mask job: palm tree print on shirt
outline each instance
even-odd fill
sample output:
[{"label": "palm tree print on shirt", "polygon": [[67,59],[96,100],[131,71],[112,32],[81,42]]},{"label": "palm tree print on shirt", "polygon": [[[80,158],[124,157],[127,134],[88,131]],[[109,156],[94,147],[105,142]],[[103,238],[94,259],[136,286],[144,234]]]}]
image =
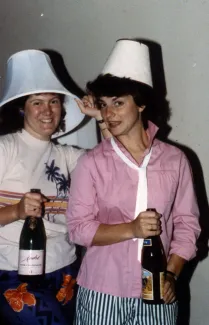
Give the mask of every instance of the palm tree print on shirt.
[{"label": "palm tree print on shirt", "polygon": [[[51,162],[51,163],[49,166],[46,162],[46,170],[45,172],[47,176],[48,181],[55,183],[56,187],[57,194],[55,200],[52,201],[56,201],[58,199],[64,200],[60,202],[67,201],[70,183],[70,175],[68,175],[67,179],[66,176],[62,173],[60,172],[60,168],[55,165],[55,160],[54,158]],[[60,213],[60,209],[58,207],[55,214],[47,213],[45,215],[46,219],[52,222],[55,222],[55,216]]]},{"label": "palm tree print on shirt", "polygon": [[70,176],[69,175],[67,179],[65,176],[65,175],[60,173],[60,168],[55,165],[55,160],[54,158],[49,166],[46,162],[46,171],[47,179],[52,182],[56,184],[57,193],[57,197],[60,198],[66,198],[69,190],[70,178]]}]

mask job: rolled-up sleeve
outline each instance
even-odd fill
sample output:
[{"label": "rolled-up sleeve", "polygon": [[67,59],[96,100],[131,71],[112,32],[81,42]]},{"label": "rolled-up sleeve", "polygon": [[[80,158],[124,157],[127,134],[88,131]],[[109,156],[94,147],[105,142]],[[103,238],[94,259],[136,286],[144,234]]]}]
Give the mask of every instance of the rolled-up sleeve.
[{"label": "rolled-up sleeve", "polygon": [[96,196],[96,191],[93,177],[91,172],[92,158],[87,154],[86,154],[80,158],[76,167],[71,176],[71,185],[68,205],[67,212],[67,222],[70,240],[75,243],[87,247],[91,246],[92,241],[99,226],[100,222],[96,218],[98,211]]},{"label": "rolled-up sleeve", "polygon": [[194,189],[190,166],[184,154],[182,154],[181,161],[180,160],[179,179],[178,186],[175,200],[172,211],[173,223],[174,227],[173,232],[173,237],[171,242],[170,251],[170,255],[175,254],[185,259],[185,260],[189,260],[196,255],[196,242],[198,237],[200,233],[199,218],[199,211],[195,194]]}]

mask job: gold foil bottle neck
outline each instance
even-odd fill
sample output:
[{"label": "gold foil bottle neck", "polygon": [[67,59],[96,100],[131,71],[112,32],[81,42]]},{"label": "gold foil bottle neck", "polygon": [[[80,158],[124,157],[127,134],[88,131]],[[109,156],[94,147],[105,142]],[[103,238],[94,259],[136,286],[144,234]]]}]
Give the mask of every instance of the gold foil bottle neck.
[{"label": "gold foil bottle neck", "polygon": [[37,218],[35,217],[31,217],[29,223],[29,228],[32,229],[32,230],[36,228],[37,224]]}]

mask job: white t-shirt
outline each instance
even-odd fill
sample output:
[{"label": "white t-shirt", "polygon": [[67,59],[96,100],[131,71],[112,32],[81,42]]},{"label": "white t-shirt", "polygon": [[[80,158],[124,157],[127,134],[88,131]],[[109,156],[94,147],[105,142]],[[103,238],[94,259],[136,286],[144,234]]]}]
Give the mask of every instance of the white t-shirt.
[{"label": "white t-shirt", "polygon": [[[50,273],[74,262],[76,258],[74,244],[69,242],[65,216],[65,212],[67,205],[70,180],[70,174],[75,167],[78,159],[84,152],[84,149],[76,149],[71,146],[56,145],[51,142],[37,139],[24,130],[20,132],[0,137],[0,208],[12,204],[18,203],[24,193],[29,192],[31,188],[38,188],[46,196],[50,198],[50,202],[46,203],[44,221],[47,236],[46,257],[46,273]],[[17,270],[18,265],[19,239],[24,221],[20,220],[0,228],[0,270]]]}]

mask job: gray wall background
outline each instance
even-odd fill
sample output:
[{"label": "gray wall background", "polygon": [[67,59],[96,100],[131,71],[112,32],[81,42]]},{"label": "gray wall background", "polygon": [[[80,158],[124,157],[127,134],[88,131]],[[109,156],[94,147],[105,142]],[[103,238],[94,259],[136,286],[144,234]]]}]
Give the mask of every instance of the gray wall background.
[{"label": "gray wall background", "polygon": [[[9,56],[19,50],[32,48],[39,49],[53,49],[62,55],[68,71],[79,87],[84,88],[86,82],[96,76],[100,71],[111,49],[118,38],[131,37],[150,39],[161,44],[167,91],[167,99],[172,109],[172,114],[169,124],[172,130],[168,138],[193,150],[191,155],[194,159],[195,174],[201,181],[197,187],[201,206],[202,220],[208,224],[209,214],[207,208],[207,200],[204,190],[204,185],[209,195],[209,148],[208,144],[209,104],[209,67],[208,63],[209,53],[209,0],[203,0],[113,0],[13,0],[0,0],[0,77],[4,76],[5,63]],[[191,325],[207,325],[209,321],[209,259],[206,258],[197,265],[190,283],[191,293]],[[77,144],[84,147],[93,147],[96,143],[95,122],[91,121],[77,133],[63,140],[65,142]],[[202,166],[202,175],[198,167]],[[203,175],[205,184],[201,182]]]}]

